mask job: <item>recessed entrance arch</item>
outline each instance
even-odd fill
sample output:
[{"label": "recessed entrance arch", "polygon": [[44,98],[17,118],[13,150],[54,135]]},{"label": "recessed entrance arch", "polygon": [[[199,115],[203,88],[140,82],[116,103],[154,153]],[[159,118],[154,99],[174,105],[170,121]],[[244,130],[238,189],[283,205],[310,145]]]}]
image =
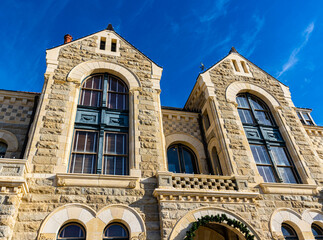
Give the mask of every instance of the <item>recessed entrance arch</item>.
[{"label": "recessed entrance arch", "polygon": [[240,232],[233,228],[225,224],[211,223],[206,224],[208,225],[202,226],[201,226],[196,230],[194,240],[245,240],[245,238]]}]

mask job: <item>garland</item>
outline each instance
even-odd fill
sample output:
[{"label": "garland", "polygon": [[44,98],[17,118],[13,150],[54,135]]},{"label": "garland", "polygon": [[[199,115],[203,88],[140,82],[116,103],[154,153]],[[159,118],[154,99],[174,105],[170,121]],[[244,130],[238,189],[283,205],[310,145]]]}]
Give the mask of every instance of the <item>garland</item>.
[{"label": "garland", "polygon": [[186,232],[186,237],[183,239],[188,240],[193,240],[195,235],[195,231],[200,227],[198,226],[204,226],[210,222],[222,223],[223,222],[232,227],[239,229],[244,235],[246,239],[247,240],[254,240],[254,235],[251,234],[250,231],[245,224],[238,221],[237,220],[228,218],[225,214],[218,214],[216,215],[210,215],[212,216],[207,215],[200,218],[195,222],[193,224],[191,228]]}]

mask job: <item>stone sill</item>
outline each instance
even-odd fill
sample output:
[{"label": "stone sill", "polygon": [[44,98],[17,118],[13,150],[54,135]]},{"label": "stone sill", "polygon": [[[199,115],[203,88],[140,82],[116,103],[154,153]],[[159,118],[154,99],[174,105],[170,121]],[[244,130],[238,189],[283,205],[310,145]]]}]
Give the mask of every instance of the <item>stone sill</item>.
[{"label": "stone sill", "polygon": [[138,187],[139,181],[139,177],[130,176],[112,175],[87,174],[65,173],[57,173],[56,176],[58,186],[62,186],[89,187],[101,187],[124,188],[134,188]]},{"label": "stone sill", "polygon": [[295,184],[277,183],[260,183],[259,185],[264,193],[267,194],[283,194],[302,195],[315,195],[318,193],[317,189],[317,185],[303,184]]},{"label": "stone sill", "polygon": [[24,165],[25,167],[25,172],[30,172],[30,166],[26,159],[22,159],[6,158],[0,158],[0,164],[9,164],[20,165]]}]

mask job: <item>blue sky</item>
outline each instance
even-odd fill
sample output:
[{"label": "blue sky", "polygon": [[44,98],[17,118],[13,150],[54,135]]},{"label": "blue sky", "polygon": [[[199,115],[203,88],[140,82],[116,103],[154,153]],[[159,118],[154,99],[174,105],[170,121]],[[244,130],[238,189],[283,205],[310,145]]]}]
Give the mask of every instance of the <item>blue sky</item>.
[{"label": "blue sky", "polygon": [[76,39],[106,28],[111,22],[117,32],[153,60],[164,68],[161,84],[162,91],[161,98],[163,106],[183,107],[200,71],[199,67],[201,62],[208,68],[225,56],[233,45],[245,57],[290,87],[293,101],[297,107],[313,108],[312,116],[318,125],[323,125],[323,108],[322,103],[323,91],[323,62],[321,58],[323,51],[323,0],[299,0],[287,1],[269,0],[253,1],[225,0],[205,0],[201,1],[191,0],[180,1],[156,0],[143,0],[139,1],[123,0],[112,1],[108,0],[80,0],[76,1],[72,0],[0,0],[0,43],[2,47],[0,57],[0,69],[1,89],[41,92],[45,67],[45,50],[63,43],[63,35],[69,33]]}]

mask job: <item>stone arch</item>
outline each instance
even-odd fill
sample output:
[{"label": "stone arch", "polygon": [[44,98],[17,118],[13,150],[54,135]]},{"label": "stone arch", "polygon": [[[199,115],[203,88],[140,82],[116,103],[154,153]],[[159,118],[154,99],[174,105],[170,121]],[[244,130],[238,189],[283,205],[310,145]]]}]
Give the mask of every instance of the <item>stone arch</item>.
[{"label": "stone arch", "polygon": [[[317,225],[322,229],[323,229],[323,213],[321,211],[314,209],[313,210],[309,209],[310,210],[305,210],[302,215],[302,219],[309,224],[309,225],[311,228],[313,223]],[[309,231],[311,231],[311,229],[306,230]]]},{"label": "stone arch", "polygon": [[184,133],[176,133],[166,136],[165,140],[166,144],[166,151],[170,145],[174,143],[182,143],[185,145],[186,145],[191,148],[198,158],[205,158],[204,148],[202,142],[200,141],[196,138],[188,134]]},{"label": "stone arch", "polygon": [[142,218],[138,212],[132,208],[125,205],[118,204],[114,204],[106,207],[105,207],[98,212],[97,216],[106,226],[111,223],[114,222],[120,222],[124,224],[128,229],[130,233],[129,233],[131,238],[133,237],[142,236],[146,236],[146,231],[145,224]]},{"label": "stone arch", "polygon": [[[166,153],[168,148],[171,144],[180,143],[187,146],[188,147],[193,151],[197,159],[198,166],[202,174],[205,170],[206,166],[205,166],[201,163],[204,163],[206,158],[204,150],[204,147],[201,141],[194,137],[188,134],[184,133],[175,133],[170,135],[166,136],[165,140],[166,144]],[[167,162],[166,165],[167,167]]]},{"label": "stone arch", "polygon": [[226,214],[229,218],[238,220],[239,221],[244,223],[255,237],[255,239],[260,240],[260,238],[256,232],[247,222],[237,215],[228,210],[222,208],[206,207],[205,208],[201,208],[191,211],[185,215],[179,220],[178,220],[170,234],[169,238],[167,239],[172,240],[181,240],[185,238],[186,233],[190,228],[195,221],[204,216],[209,215]]},{"label": "stone arch", "polygon": [[39,232],[39,236],[38,239],[42,239],[42,237],[46,237],[50,239],[56,239],[59,230],[64,224],[72,221],[81,224],[87,232],[87,223],[93,219],[94,219],[96,215],[94,210],[87,206],[82,204],[68,204],[57,208],[45,218],[41,225]]},{"label": "stone arch", "polygon": [[16,136],[12,133],[8,131],[4,130],[0,130],[0,141],[2,141],[7,144],[7,152],[14,152],[18,150],[18,140]]},{"label": "stone arch", "polygon": [[309,239],[304,236],[307,236],[311,234],[311,231],[310,224],[303,220],[301,215],[291,209],[287,208],[280,208],[276,210],[275,210],[271,216],[269,224],[270,230],[272,234],[273,238],[282,238],[283,236],[281,229],[282,224],[285,223],[291,226],[296,232],[300,240]]},{"label": "stone arch", "polygon": [[226,97],[227,101],[231,102],[236,103],[236,97],[238,93],[243,92],[248,92],[255,95],[259,97],[273,110],[280,105],[279,103],[272,95],[262,88],[252,84],[243,82],[233,82],[227,87],[226,92]]},{"label": "stone arch", "polygon": [[76,66],[71,70],[67,76],[67,80],[75,82],[80,83],[88,76],[94,73],[99,73],[108,72],[121,78],[128,86],[129,90],[138,87],[140,87],[140,83],[139,79],[135,76],[135,74],[125,67],[115,63],[107,62],[109,61],[97,60],[92,60],[94,61],[90,61],[84,62]]}]

